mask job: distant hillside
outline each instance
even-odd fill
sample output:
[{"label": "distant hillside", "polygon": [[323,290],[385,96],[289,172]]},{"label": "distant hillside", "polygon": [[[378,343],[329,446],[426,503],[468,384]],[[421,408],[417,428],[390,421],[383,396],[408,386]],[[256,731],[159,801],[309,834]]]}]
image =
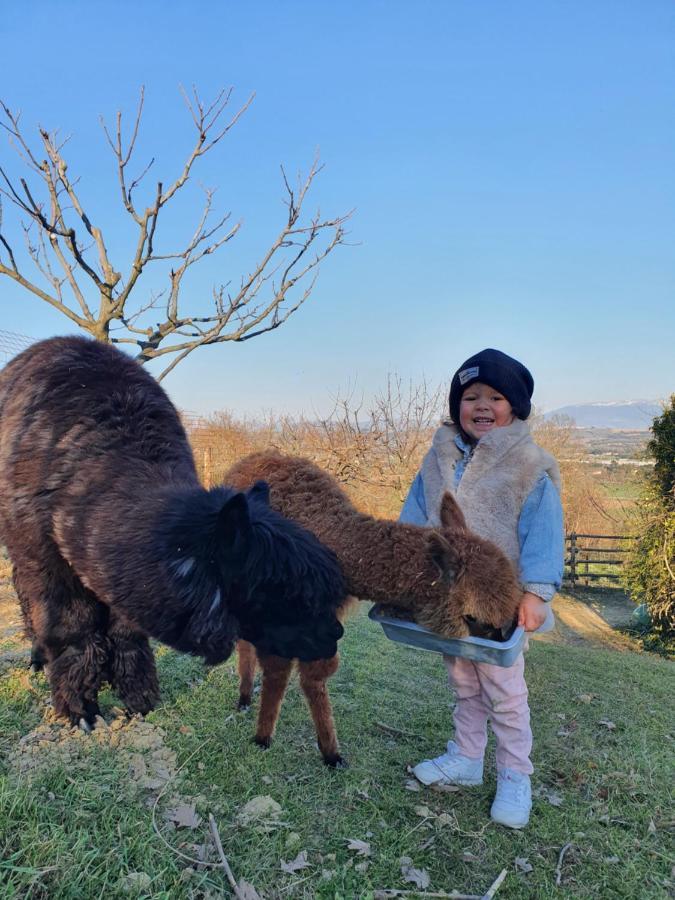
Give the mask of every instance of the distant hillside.
[{"label": "distant hillside", "polygon": [[663,408],[661,402],[646,400],[635,400],[633,401],[622,401],[589,403],[565,406],[547,413],[544,418],[550,418],[557,415],[562,416],[567,416],[573,419],[579,428],[601,428],[634,431],[647,431],[650,427],[654,417],[660,414]]}]

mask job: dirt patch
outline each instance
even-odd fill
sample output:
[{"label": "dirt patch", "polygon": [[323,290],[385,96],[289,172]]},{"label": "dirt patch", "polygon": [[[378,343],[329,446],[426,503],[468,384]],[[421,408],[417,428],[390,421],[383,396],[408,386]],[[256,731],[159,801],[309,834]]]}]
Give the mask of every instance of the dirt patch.
[{"label": "dirt patch", "polygon": [[636,644],[628,636],[615,630],[621,626],[629,623],[635,606],[627,595],[622,591],[596,589],[572,593],[562,592],[553,600],[553,609],[556,619],[556,627],[550,632],[536,638],[544,642],[577,645],[587,643],[600,647],[609,647],[619,650],[636,650]]},{"label": "dirt patch", "polygon": [[176,775],[176,753],[165,745],[165,736],[162,729],[139,718],[128,719],[122,710],[115,708],[114,717],[109,724],[98,716],[94,732],[87,734],[79,728],[69,727],[55,717],[52,710],[47,710],[42,723],[19,740],[18,746],[7,755],[10,770],[23,777],[30,777],[56,767],[67,766],[69,770],[81,770],[91,767],[92,751],[102,747],[114,749],[116,763],[127,769],[129,780],[139,789],[158,790]]}]

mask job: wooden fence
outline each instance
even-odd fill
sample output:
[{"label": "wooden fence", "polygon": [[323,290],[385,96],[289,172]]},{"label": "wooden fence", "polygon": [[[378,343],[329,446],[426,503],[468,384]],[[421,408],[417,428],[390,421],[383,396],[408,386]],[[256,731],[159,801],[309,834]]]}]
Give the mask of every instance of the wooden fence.
[{"label": "wooden fence", "polygon": [[625,554],[629,552],[634,536],[617,535],[580,534],[574,532],[565,536],[565,565],[564,580],[573,587],[579,582],[588,585],[590,581],[602,581],[619,582],[621,578],[621,569],[624,562]]}]

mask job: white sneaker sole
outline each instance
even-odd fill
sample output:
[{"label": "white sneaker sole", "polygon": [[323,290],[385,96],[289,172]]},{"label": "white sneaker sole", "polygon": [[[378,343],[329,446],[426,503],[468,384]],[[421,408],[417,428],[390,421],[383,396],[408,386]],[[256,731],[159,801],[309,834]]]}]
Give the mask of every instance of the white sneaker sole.
[{"label": "white sneaker sole", "polygon": [[463,786],[481,786],[483,782],[482,778],[478,779],[451,779],[443,776],[439,773],[437,777],[433,776],[429,777],[417,772],[415,767],[412,771],[416,779],[425,786],[430,786],[436,784],[441,784]]}]

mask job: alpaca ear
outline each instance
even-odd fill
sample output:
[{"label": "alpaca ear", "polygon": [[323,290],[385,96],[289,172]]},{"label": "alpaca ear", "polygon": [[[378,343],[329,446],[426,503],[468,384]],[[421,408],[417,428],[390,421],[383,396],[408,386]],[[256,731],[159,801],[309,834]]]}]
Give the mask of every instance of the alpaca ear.
[{"label": "alpaca ear", "polygon": [[445,492],[442,499],[440,511],[440,517],[441,523],[445,528],[460,529],[466,530],[467,527],[464,515],[455,497],[449,492]]},{"label": "alpaca ear", "polygon": [[234,546],[242,535],[248,532],[250,525],[250,520],[247,497],[240,492],[230,497],[224,504],[219,513],[217,531],[226,548]]},{"label": "alpaca ear", "polygon": [[270,505],[270,491],[269,484],[263,480],[258,480],[247,492],[247,496],[251,499],[260,500],[268,506]]},{"label": "alpaca ear", "polygon": [[440,579],[446,584],[451,585],[455,583],[462,573],[463,567],[457,553],[450,544],[442,535],[434,531],[429,535],[428,542],[428,547],[431,558],[439,571]]}]

